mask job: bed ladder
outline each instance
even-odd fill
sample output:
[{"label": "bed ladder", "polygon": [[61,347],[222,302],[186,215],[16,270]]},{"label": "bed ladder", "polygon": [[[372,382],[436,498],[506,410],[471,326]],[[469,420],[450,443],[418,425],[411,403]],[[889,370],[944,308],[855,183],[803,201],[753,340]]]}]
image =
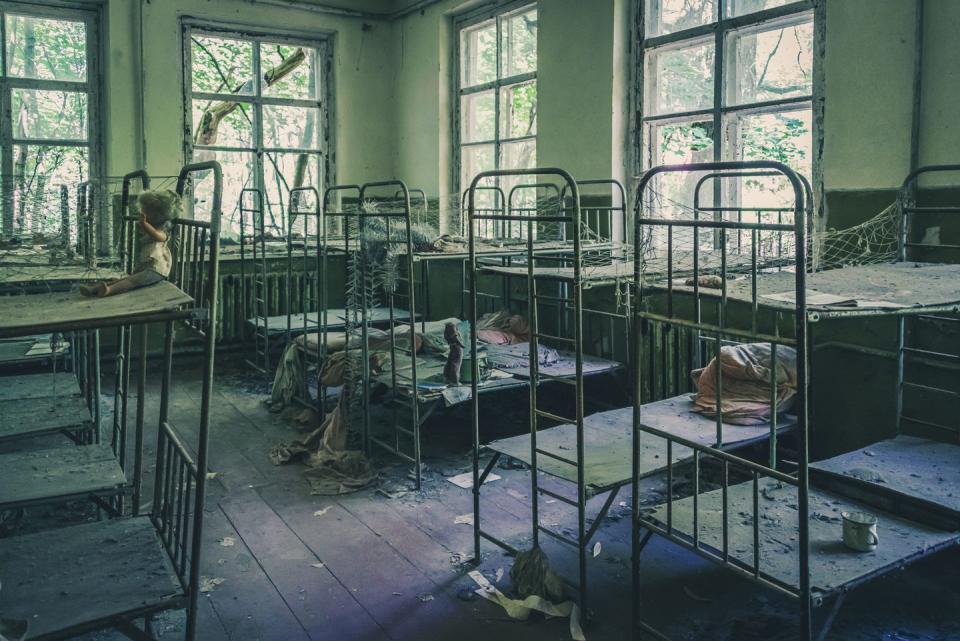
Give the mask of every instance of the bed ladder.
[{"label": "bed ladder", "polygon": [[[575,279],[551,279],[545,282],[535,276],[527,280],[531,289],[529,293],[530,344],[530,407],[532,511],[533,524],[532,539],[533,547],[540,547],[540,532],[578,551],[578,579],[576,583],[567,580],[567,585],[577,593],[579,606],[584,616],[588,616],[587,603],[587,564],[591,539],[602,522],[617,493],[611,491],[604,506],[591,525],[587,524],[587,502],[586,465],[584,457],[584,399],[582,311],[581,290]],[[576,499],[540,486],[537,472],[539,457],[548,458],[576,470]],[[539,518],[539,498],[541,494],[575,509],[577,513],[576,538],[546,527]],[[539,347],[542,340],[575,354],[576,373],[574,377],[550,376],[539,371]],[[556,424],[574,425],[576,429],[576,446],[568,458],[537,446],[537,434],[543,429],[548,429]],[[563,397],[574,396],[574,417],[563,416],[545,409],[541,404],[538,392],[541,382],[556,382],[564,386]],[[557,307],[556,327],[549,333],[541,329],[540,306]],[[542,293],[541,283],[552,285],[553,294]],[[541,428],[541,422],[548,422],[548,426]]]},{"label": "bed ladder", "polygon": [[[240,220],[241,278],[244,295],[244,315],[252,306],[253,314],[251,318],[252,326],[253,351],[244,361],[255,370],[265,375],[271,371],[269,354],[270,344],[269,336],[268,305],[269,295],[267,281],[266,247],[263,202],[262,192],[258,189],[246,188],[241,191],[239,204]],[[248,219],[253,238],[251,259],[253,264],[253,271],[248,295],[246,280],[246,244],[245,232]]]},{"label": "bed ladder", "polygon": [[[960,443],[960,427],[954,419],[960,415],[960,350],[956,347],[960,342],[960,315],[934,314],[922,314],[914,316],[900,316],[898,320],[898,345],[897,434],[908,432],[938,440]],[[939,344],[931,344],[930,340],[920,341],[922,334],[941,339],[943,345],[953,346],[945,349]]]}]

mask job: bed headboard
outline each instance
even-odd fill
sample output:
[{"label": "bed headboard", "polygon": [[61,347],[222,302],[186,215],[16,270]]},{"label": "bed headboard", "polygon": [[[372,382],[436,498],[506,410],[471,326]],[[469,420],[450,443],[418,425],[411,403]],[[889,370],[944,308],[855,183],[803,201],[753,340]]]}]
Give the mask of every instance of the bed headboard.
[{"label": "bed headboard", "polygon": [[[960,164],[925,165],[916,169],[907,176],[901,186],[898,198],[900,213],[899,261],[919,259],[925,262],[960,262],[960,239],[951,244],[942,240],[942,225],[948,222],[954,236],[960,238]],[[921,179],[953,174],[956,184],[950,188],[957,194],[946,192],[946,199],[934,198],[932,203],[920,204],[927,200],[920,197]],[[938,200],[946,200],[941,204]]]}]

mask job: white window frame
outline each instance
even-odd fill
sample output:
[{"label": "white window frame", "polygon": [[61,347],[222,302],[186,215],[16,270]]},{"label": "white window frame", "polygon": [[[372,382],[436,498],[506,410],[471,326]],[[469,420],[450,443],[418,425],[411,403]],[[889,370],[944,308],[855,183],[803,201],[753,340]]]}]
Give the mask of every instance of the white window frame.
[{"label": "white window frame", "polygon": [[[102,76],[99,63],[102,53],[100,35],[101,12],[99,8],[72,3],[56,5],[0,0],[0,115],[0,170],[2,174],[2,211],[0,215],[0,237],[14,232],[15,212],[13,194],[15,189],[13,152],[17,145],[40,146],[83,147],[87,149],[87,181],[96,180],[102,175],[103,149],[100,136],[102,119],[100,80]],[[40,18],[84,22],[86,29],[86,81],[68,81],[20,78],[7,75],[6,14],[22,15]],[[14,137],[12,118],[12,93],[14,89],[30,89],[81,92],[87,95],[87,125],[86,140],[21,138]],[[75,198],[77,185],[69,185],[72,207],[76,205]]]},{"label": "white window frame", "polygon": [[[462,148],[493,144],[494,154],[494,167],[499,169],[502,144],[532,141],[536,147],[539,128],[538,122],[537,132],[530,135],[512,138],[501,138],[501,119],[500,96],[502,88],[529,82],[538,83],[540,53],[538,44],[536,71],[502,78],[502,41],[501,32],[503,20],[515,14],[524,12],[534,8],[539,10],[538,3],[522,0],[460,15],[454,19],[454,65],[452,71],[454,75],[454,117],[453,121],[454,141],[452,184],[457,186],[455,192],[462,195],[470,184],[462,184],[461,170],[462,166]],[[462,31],[486,22],[496,21],[497,30],[496,43],[496,77],[493,81],[465,88],[461,86],[462,81],[461,36]],[[489,140],[466,142],[462,140],[461,97],[493,90],[495,104],[494,115],[494,138]],[[539,120],[539,86],[537,93]]]},{"label": "white window frame", "polygon": [[[184,110],[184,159],[188,164],[197,150],[230,153],[252,153],[254,166],[252,188],[260,189],[265,202],[268,194],[265,182],[265,153],[300,153],[314,155],[318,158],[318,185],[302,185],[316,187],[321,196],[326,185],[333,180],[334,172],[331,128],[333,87],[332,43],[329,35],[311,36],[240,28],[185,18],[182,22],[182,38]],[[257,80],[253,94],[211,93],[192,91],[192,54],[191,37],[195,35],[241,40],[252,44],[253,74]],[[296,99],[265,96],[263,92],[260,45],[264,43],[307,47],[315,51],[314,67],[318,86],[316,99]],[[193,141],[193,99],[206,100],[229,100],[249,105],[253,115],[251,146],[195,145]],[[316,149],[302,148],[266,147],[263,138],[263,107],[272,105],[314,108],[319,109]],[[282,234],[287,235],[289,201],[282,202]],[[236,203],[224,203],[224,213],[232,211]]]}]

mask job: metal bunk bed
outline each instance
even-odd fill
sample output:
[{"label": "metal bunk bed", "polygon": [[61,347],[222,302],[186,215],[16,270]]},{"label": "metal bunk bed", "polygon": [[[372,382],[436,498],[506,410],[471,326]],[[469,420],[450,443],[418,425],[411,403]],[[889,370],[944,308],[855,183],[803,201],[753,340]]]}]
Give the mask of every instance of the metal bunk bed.
[{"label": "metal bunk bed", "polygon": [[[531,469],[532,546],[539,546],[541,533],[578,550],[579,563],[578,581],[572,583],[582,610],[586,613],[589,544],[623,484],[629,483],[629,460],[617,461],[623,452],[624,418],[622,409],[586,416],[584,386],[591,359],[585,352],[588,317],[599,313],[604,324],[627,320],[625,313],[586,309],[583,292],[595,285],[620,285],[600,273],[595,281],[593,268],[612,260],[610,244],[598,243],[586,228],[588,220],[603,219],[608,229],[625,214],[623,200],[591,208],[584,205],[580,186],[603,183],[617,190],[617,181],[577,182],[563,169],[542,169],[484,172],[475,178],[468,193],[470,260],[470,320],[473,327],[478,323],[481,304],[480,277],[525,278],[527,287],[530,342],[527,352],[529,377],[516,384],[527,388],[530,396],[530,432],[486,444],[493,456],[483,469],[480,465],[480,400],[485,388],[480,382],[479,347],[477,338],[470,341],[472,374],[473,490],[475,559],[479,561],[482,538],[514,554],[518,550],[481,527],[481,487],[502,455],[527,463]],[[476,194],[484,180],[529,176],[554,179],[554,183],[533,182],[529,186],[539,191],[551,183],[554,202],[551,207],[523,206],[503,212],[477,210]],[[577,510],[577,534],[574,538],[541,525],[538,506],[540,493]],[[478,234],[491,227],[524,237],[524,253],[493,261],[478,248]],[[564,417],[544,408],[538,401],[541,383],[556,382],[573,388],[574,417]],[[572,352],[573,371],[553,371],[539,359],[541,345],[561,345]],[[540,486],[539,471],[577,485],[575,499]],[[541,240],[548,225],[568,244],[566,252],[557,252]],[[587,502],[590,497],[606,495],[592,526],[588,525]],[[540,313],[543,307],[557,308],[557,318],[544,322]],[[594,250],[607,256],[588,266],[584,257]],[[610,361],[596,372],[611,371],[619,366]],[[620,448],[602,449],[610,439],[620,442]],[[558,265],[569,271],[570,277],[557,274]],[[615,478],[627,470],[626,480],[609,477],[611,469]],[[515,258],[523,265],[512,264]]]},{"label": "metal bunk bed", "polygon": [[[245,359],[246,364],[262,374],[270,373],[270,331],[268,275],[265,221],[262,190],[245,187],[240,193],[238,206],[240,229],[239,239],[241,287],[242,291],[242,312],[244,316],[252,309],[253,316],[248,319],[252,337],[252,354]],[[250,258],[253,270],[249,288],[247,287],[248,249],[248,236],[250,240]]]},{"label": "metal bunk bed", "polygon": [[[87,632],[111,627],[134,639],[158,639],[152,624],[154,615],[165,610],[187,608],[186,640],[196,639],[202,533],[208,453],[209,419],[213,377],[218,299],[219,234],[222,182],[220,166],[214,161],[185,166],[178,177],[177,192],[183,195],[192,174],[213,171],[215,187],[210,222],[180,219],[173,224],[172,240],[177,251],[171,280],[115,296],[84,302],[71,297],[45,295],[0,299],[4,313],[0,315],[0,337],[26,331],[39,319],[45,329],[63,331],[163,322],[165,329],[164,353],[153,500],[151,514],[141,514],[138,501],[134,501],[132,515],[0,539],[0,576],[5,588],[0,595],[0,608],[6,618],[27,622],[26,640],[66,639]],[[189,447],[169,419],[174,333],[174,323],[182,320],[203,336],[205,357],[197,444]],[[138,434],[136,457],[142,458],[142,434]],[[97,585],[96,598],[91,602],[89,586]],[[60,477],[61,483],[74,483],[75,476]],[[140,482],[139,466],[134,484]],[[50,464],[61,468],[63,460]],[[144,619],[142,629],[134,621]]]},{"label": "metal bunk bed", "polygon": [[[644,416],[644,406],[637,407],[634,464],[642,468],[643,442],[654,441],[670,463],[668,477],[675,471],[673,457],[680,448],[693,452],[693,496],[674,498],[648,512],[640,511],[634,483],[634,598],[639,597],[641,585],[640,554],[654,533],[760,584],[798,600],[800,613],[799,637],[824,640],[848,590],[960,542],[960,504],[950,496],[960,485],[956,467],[960,430],[903,413],[907,390],[937,393],[949,399],[960,398],[958,391],[904,380],[904,364],[910,357],[955,362],[958,356],[907,346],[907,318],[934,318],[938,322],[952,321],[960,306],[960,265],[906,263],[908,248],[928,245],[911,241],[910,215],[952,212],[958,208],[914,206],[909,195],[918,176],[945,168],[924,168],[907,177],[901,194],[902,230],[900,261],[815,272],[810,256],[804,202],[808,193],[798,176],[781,164],[755,163],[714,163],[654,168],[645,174],[638,188],[638,207],[646,207],[645,190],[658,175],[674,172],[713,172],[776,171],[793,186],[793,220],[762,223],[723,210],[719,215],[669,220],[638,212],[637,241],[644,228],[662,228],[672,240],[685,230],[713,235],[721,270],[695,264],[692,282],[679,280],[670,271],[652,280],[642,273],[643,261],[638,261],[636,280],[644,279],[636,312],[636,326],[659,324],[687,330],[694,344],[719,346],[727,341],[759,341],[794,347],[797,353],[797,417],[795,465],[777,460],[776,435],[771,423],[770,460],[764,465],[679,436]],[[901,436],[818,463],[811,463],[809,453],[809,327],[830,319],[867,319],[887,316],[899,319],[897,431]],[[840,516],[846,510],[878,513],[885,542],[870,555],[849,551],[840,541]],[[642,599],[635,603],[634,635],[660,639],[670,638],[643,619]],[[755,247],[777,252],[769,241],[771,232],[782,236],[794,259],[775,253],[765,262]],[[918,466],[937,468],[940,483],[901,481]],[[654,343],[637,334],[634,344],[638,362],[654,358]],[[952,444],[902,434],[906,424],[927,430],[948,438]],[[745,273],[724,255],[743,252],[743,238],[753,267]],[[700,287],[699,274],[720,275],[720,288]],[[717,489],[702,488],[708,463],[713,465]],[[733,320],[737,309],[748,310],[749,330]],[[814,622],[814,609],[826,605],[819,619]],[[796,537],[796,547],[781,544]],[[869,470],[851,474],[851,466]],[[638,396],[644,389],[642,381],[637,383]],[[939,245],[933,251],[953,249]]]}]

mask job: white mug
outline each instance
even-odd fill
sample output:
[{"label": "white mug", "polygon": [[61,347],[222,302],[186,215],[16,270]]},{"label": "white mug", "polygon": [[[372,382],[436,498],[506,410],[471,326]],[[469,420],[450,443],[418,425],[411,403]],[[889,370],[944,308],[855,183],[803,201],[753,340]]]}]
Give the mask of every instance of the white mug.
[{"label": "white mug", "polygon": [[877,531],[878,525],[878,519],[875,515],[864,512],[842,512],[843,524],[843,543],[849,548],[861,552],[872,552],[879,546],[879,539]]}]

